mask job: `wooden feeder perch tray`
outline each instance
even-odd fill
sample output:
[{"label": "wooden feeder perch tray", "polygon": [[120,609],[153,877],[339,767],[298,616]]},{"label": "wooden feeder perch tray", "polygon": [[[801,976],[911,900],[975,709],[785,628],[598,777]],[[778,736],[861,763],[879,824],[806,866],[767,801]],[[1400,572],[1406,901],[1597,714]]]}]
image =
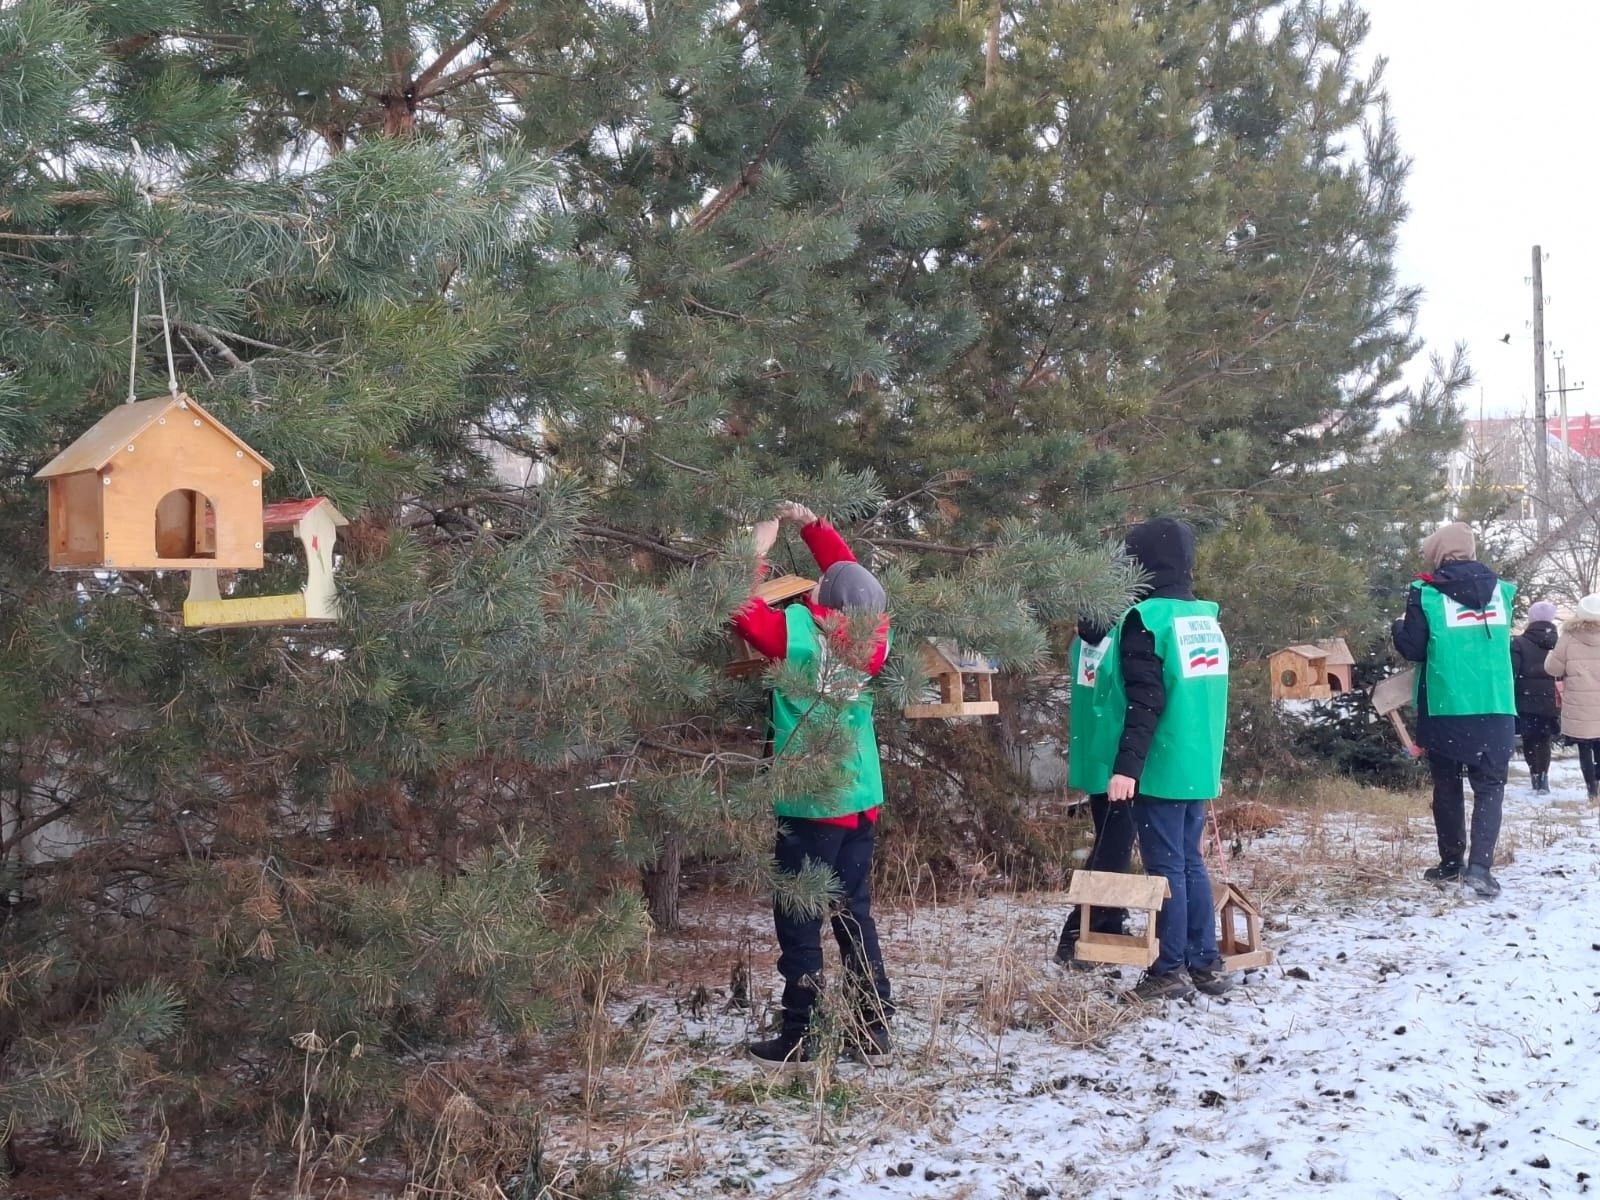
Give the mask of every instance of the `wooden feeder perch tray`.
[{"label": "wooden feeder perch tray", "polygon": [[[774,607],[782,608],[810,592],[817,582],[791,573],[761,582],[752,594]],[[760,674],[768,661],[736,633],[733,637],[734,651],[726,670],[729,675],[742,678]]]},{"label": "wooden feeder perch tray", "polygon": [[[905,707],[904,716],[916,719],[982,716],[999,714],[999,703],[993,699],[992,679],[996,669],[985,658],[959,649],[954,642],[940,639],[928,639],[921,648],[924,670],[939,687],[940,697],[938,703],[915,703]],[[973,698],[967,699],[968,681],[972,682]]]},{"label": "wooden feeder perch tray", "polygon": [[[1078,960],[1149,968],[1158,955],[1157,914],[1171,891],[1165,877],[1078,870],[1071,877],[1067,900],[1079,906],[1080,932],[1075,953]],[[1147,915],[1143,933],[1131,935],[1095,932],[1091,925],[1092,910],[1097,907],[1142,911]]]},{"label": "wooden feeder perch tray", "polygon": [[37,473],[48,486],[49,566],[56,571],[136,571],[178,569],[259,569],[263,563],[262,479],[272,465],[186,395],[182,393],[116,407]]},{"label": "wooden feeder perch tray", "polygon": [[227,627],[330,623],[338,620],[339,615],[334,576],[334,548],[338,529],[349,522],[326,497],[273,503],[262,511],[265,532],[289,532],[301,542],[307,566],[307,585],[299,592],[279,595],[223,598],[219,592],[216,570],[202,569],[192,570],[190,592],[184,606],[185,627]]},{"label": "wooden feeder perch tray", "polygon": [[1220,923],[1218,949],[1227,970],[1243,970],[1271,965],[1275,960],[1274,952],[1264,947],[1261,936],[1262,920],[1260,910],[1244,890],[1231,883],[1212,881],[1214,907]]},{"label": "wooden feeder perch tray", "polygon": [[1328,652],[1317,645],[1299,644],[1282,649],[1269,656],[1271,697],[1274,701],[1287,700],[1323,700],[1331,698],[1332,690],[1328,683]]}]

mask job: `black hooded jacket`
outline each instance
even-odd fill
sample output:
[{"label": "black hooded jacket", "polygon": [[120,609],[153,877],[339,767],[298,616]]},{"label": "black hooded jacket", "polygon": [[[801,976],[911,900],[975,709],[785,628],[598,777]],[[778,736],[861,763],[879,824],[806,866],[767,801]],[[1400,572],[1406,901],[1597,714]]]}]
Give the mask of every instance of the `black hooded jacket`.
[{"label": "black hooded jacket", "polygon": [[1553,721],[1558,717],[1556,682],[1545,669],[1546,656],[1557,645],[1558,633],[1555,625],[1548,621],[1537,621],[1529,624],[1522,634],[1512,640],[1511,652],[1518,718],[1542,718]]},{"label": "black hooded jacket", "polygon": [[[1123,621],[1119,647],[1119,660],[1128,702],[1121,737],[1112,773],[1138,779],[1142,776],[1155,731],[1167,702],[1162,663],[1156,652],[1155,640],[1137,612],[1130,612]],[[1195,553],[1194,532],[1187,523],[1170,518],[1159,518],[1133,527],[1125,538],[1125,550],[1148,577],[1139,599],[1159,598],[1194,600],[1192,577]]]},{"label": "black hooded jacket", "polygon": [[[1503,767],[1510,758],[1514,742],[1515,720],[1511,715],[1489,714],[1434,717],[1428,713],[1425,673],[1418,694],[1418,720],[1417,743],[1435,757],[1460,763]],[[1433,587],[1461,605],[1482,610],[1494,598],[1499,579],[1495,572],[1480,562],[1456,560],[1443,564],[1430,576],[1423,576],[1424,586]],[[1420,589],[1410,588],[1404,616],[1394,623],[1393,636],[1394,646],[1403,657],[1418,664],[1426,663],[1430,629],[1422,606]]]}]

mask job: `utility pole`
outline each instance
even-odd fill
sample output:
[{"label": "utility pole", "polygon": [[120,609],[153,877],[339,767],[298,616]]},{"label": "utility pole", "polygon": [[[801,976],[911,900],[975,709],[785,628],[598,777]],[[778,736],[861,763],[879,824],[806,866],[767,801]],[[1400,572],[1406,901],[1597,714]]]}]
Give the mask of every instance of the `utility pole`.
[{"label": "utility pole", "polygon": [[1537,495],[1534,499],[1538,533],[1542,539],[1549,532],[1549,483],[1548,438],[1545,383],[1545,358],[1541,246],[1535,245],[1532,250],[1533,326],[1534,350],[1534,403],[1535,421],[1534,452]]},{"label": "utility pole", "polygon": [[1558,370],[1558,386],[1555,390],[1559,398],[1560,432],[1563,459],[1562,468],[1568,479],[1572,478],[1574,470],[1570,440],[1567,395],[1571,393],[1584,391],[1584,385],[1582,381],[1572,386],[1567,385],[1563,351],[1558,351],[1554,353]]}]

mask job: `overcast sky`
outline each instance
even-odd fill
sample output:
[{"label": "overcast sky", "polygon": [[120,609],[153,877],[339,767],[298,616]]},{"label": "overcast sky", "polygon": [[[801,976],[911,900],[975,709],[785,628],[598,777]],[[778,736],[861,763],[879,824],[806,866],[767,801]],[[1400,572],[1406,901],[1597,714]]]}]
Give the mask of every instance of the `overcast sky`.
[{"label": "overcast sky", "polygon": [[[1600,0],[1364,0],[1373,24],[1367,50],[1388,59],[1387,86],[1403,149],[1414,162],[1407,192],[1411,214],[1400,240],[1400,276],[1425,288],[1420,333],[1432,351],[1464,341],[1489,413],[1532,411],[1531,247],[1543,247],[1547,347],[1565,352],[1569,385],[1584,380],[1593,388],[1568,398],[1571,412],[1600,412],[1600,200],[1597,196],[1595,58],[1600,52]],[[1557,387],[1554,357],[1547,359],[1547,388]],[[1475,416],[1479,393],[1474,386],[1470,406]],[[1550,395],[1550,416],[1557,414],[1557,396]]]}]

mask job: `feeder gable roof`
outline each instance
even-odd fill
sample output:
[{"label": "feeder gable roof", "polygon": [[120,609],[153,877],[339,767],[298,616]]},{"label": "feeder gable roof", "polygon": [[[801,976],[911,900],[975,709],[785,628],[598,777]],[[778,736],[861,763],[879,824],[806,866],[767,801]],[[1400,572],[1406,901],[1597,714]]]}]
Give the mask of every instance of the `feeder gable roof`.
[{"label": "feeder gable roof", "polygon": [[100,471],[121,450],[171,411],[180,408],[205,422],[230,440],[258,464],[264,472],[273,469],[267,460],[187,395],[181,393],[176,396],[164,396],[131,404],[119,405],[83,434],[38,472],[35,478],[46,479],[85,472]]}]

